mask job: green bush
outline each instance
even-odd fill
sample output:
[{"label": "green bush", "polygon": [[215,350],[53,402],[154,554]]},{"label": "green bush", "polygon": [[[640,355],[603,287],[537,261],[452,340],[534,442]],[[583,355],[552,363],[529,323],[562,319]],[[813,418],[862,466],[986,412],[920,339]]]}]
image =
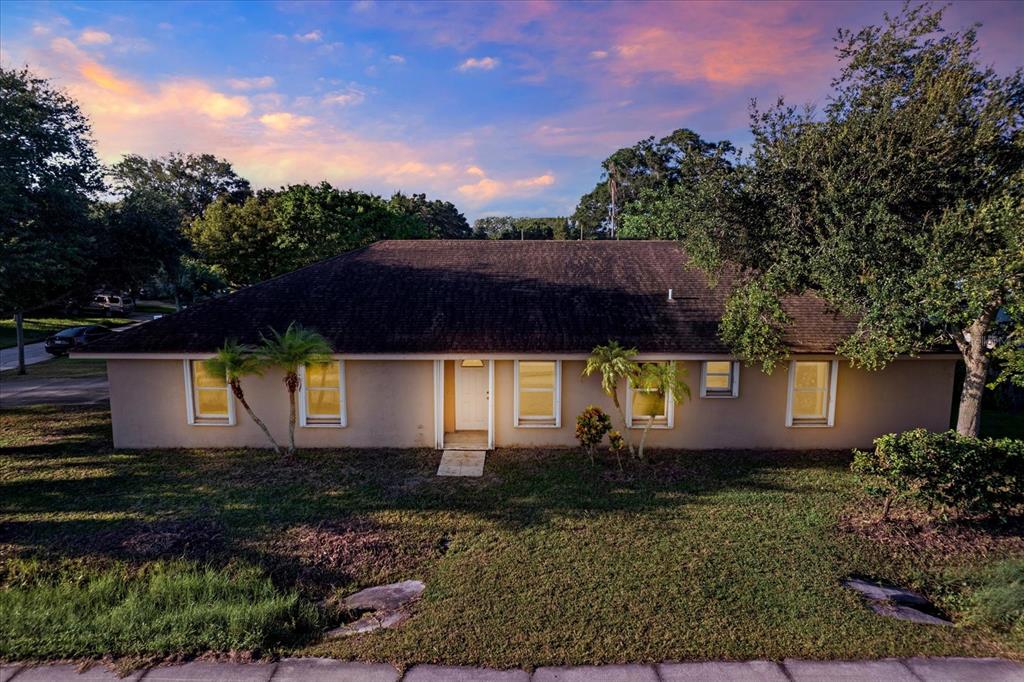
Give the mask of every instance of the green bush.
[{"label": "green bush", "polygon": [[0,659],[143,655],[199,654],[206,651],[265,650],[284,643],[302,640],[321,628],[321,616],[315,606],[300,599],[296,593],[280,593],[259,568],[249,566],[218,570],[178,562],[154,564],[137,573],[120,566],[86,573],[69,569],[55,573],[40,563],[34,573],[22,571],[17,583],[0,590]]},{"label": "green bush", "polygon": [[869,492],[885,498],[883,517],[887,516],[891,504],[898,499],[914,499],[932,507],[937,505],[965,515],[1004,517],[1024,503],[1024,441],[1009,439],[980,439],[961,435],[954,431],[934,433],[919,429],[902,433],[885,435],[874,440],[875,450],[867,452],[855,450],[852,470],[861,476]]},{"label": "green bush", "polygon": [[593,405],[589,405],[577,416],[575,434],[581,445],[593,461],[595,449],[611,429],[611,418],[599,408]]},{"label": "green bush", "polygon": [[981,585],[976,589],[971,597],[967,618],[970,622],[1008,633],[1017,641],[1024,642],[1024,559],[1014,559],[998,563],[988,571]]}]

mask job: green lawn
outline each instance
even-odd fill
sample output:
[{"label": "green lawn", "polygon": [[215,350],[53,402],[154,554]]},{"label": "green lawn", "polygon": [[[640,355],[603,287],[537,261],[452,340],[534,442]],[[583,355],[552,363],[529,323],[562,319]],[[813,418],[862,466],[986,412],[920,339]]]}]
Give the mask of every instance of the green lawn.
[{"label": "green lawn", "polygon": [[[69,327],[92,325],[102,325],[112,327],[129,324],[134,320],[128,318],[95,316],[87,317],[69,316],[53,318],[33,318],[24,320],[24,334],[26,343],[33,343],[42,340],[56,332]],[[0,349],[16,346],[16,332],[13,318],[0,319]]]},{"label": "green lawn", "polygon": [[[1019,544],[883,544],[838,530],[841,515],[864,508],[844,453],[659,452],[650,466],[619,473],[611,461],[592,466],[577,451],[499,450],[489,455],[483,479],[441,479],[434,476],[439,454],[431,450],[320,451],[304,453],[291,465],[260,451],[111,451],[108,414],[103,409],[44,407],[0,412],[0,658],[51,655],[90,655],[100,646],[90,634],[108,608],[127,609],[109,586],[112,575],[130,575],[127,600],[145,612],[137,597],[153,589],[145,576],[177,565],[176,584],[218,583],[198,592],[203,619],[181,606],[180,588],[163,602],[165,628],[136,629],[98,650],[127,654],[244,646],[256,636],[259,651],[410,663],[480,664],[503,667],[689,659],[846,658],[929,655],[1020,655],[1008,638],[973,626],[927,627],[879,618],[838,584],[850,574],[885,578],[923,591],[957,618],[969,588],[989,565],[1008,556],[1024,556]],[[424,579],[428,587],[412,618],[399,629],[327,642],[296,634],[315,619],[296,620],[295,593],[306,606],[370,585],[410,578]],[[247,641],[216,630],[236,610],[262,624]],[[250,581],[233,592],[215,578],[240,572]],[[259,614],[245,611],[248,594],[258,594]],[[338,614],[326,611],[318,626],[337,625]],[[102,610],[81,595],[96,589]],[[269,594],[257,575],[269,576],[276,594]]]},{"label": "green lawn", "polygon": [[[70,378],[101,377],[106,376],[106,360],[98,360],[60,357],[34,364],[27,365],[25,377],[34,378]],[[0,372],[0,379],[9,380],[18,380],[19,376],[16,369]]]}]

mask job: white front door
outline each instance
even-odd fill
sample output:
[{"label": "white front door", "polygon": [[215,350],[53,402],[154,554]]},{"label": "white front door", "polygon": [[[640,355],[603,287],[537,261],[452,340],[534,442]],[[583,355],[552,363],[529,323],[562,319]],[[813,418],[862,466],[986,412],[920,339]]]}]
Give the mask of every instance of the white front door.
[{"label": "white front door", "polygon": [[488,426],[488,370],[486,362],[472,361],[467,362],[456,360],[455,365],[455,430],[486,430]]}]

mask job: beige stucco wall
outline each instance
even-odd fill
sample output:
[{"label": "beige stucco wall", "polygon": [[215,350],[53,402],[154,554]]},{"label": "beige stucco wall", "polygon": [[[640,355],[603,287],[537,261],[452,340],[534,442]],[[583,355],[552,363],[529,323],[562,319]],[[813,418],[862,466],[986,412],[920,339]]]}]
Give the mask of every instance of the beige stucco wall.
[{"label": "beige stucco wall", "polygon": [[[699,398],[700,363],[686,362],[693,399],[676,407],[673,429],[652,430],[649,440],[651,447],[697,448],[843,448],[868,445],[878,434],[918,427],[941,430],[948,426],[953,386],[953,360],[899,360],[879,372],[856,371],[840,360],[834,428],[794,428],[785,426],[787,375],[785,366],[769,376],[755,368],[741,367],[739,398]],[[433,363],[429,360],[370,361],[346,360],[348,423],[346,428],[296,428],[299,447],[432,447],[434,443]],[[181,360],[116,360],[108,362],[115,446],[123,448],[265,446],[264,436],[238,405],[236,426],[194,426],[187,424],[184,377]],[[583,361],[562,362],[561,429],[514,427],[514,366],[512,360],[495,361],[495,443],[499,446],[574,445],[574,418],[589,404],[596,404],[611,414],[617,429],[622,427],[610,399],[601,392],[597,377],[581,378]],[[287,439],[287,395],[278,372],[259,377],[248,377],[242,381],[249,401],[282,443]],[[445,381],[448,394],[453,383]]]},{"label": "beige stucco wall", "polygon": [[[348,402],[348,426],[344,428],[295,428],[298,447],[434,447],[433,394],[433,362],[427,361],[346,361],[345,378]],[[182,360],[114,360],[107,363],[115,447],[121,448],[266,446],[266,438],[241,407],[236,404],[236,424],[232,426],[191,425],[187,423],[184,375]],[[282,444],[287,442],[288,402],[281,372],[269,372],[261,377],[246,377],[241,381],[248,401]]]},{"label": "beige stucco wall", "polygon": [[[879,434],[919,427],[942,431],[948,427],[953,387],[954,361],[911,359],[894,362],[877,373],[852,369],[840,359],[837,383],[835,426],[829,428],[785,426],[788,380],[787,367],[780,367],[770,376],[753,367],[741,367],[738,398],[699,398],[700,362],[685,362],[692,398],[675,408],[673,429],[651,429],[648,446],[692,449],[743,448],[801,449],[810,448],[842,448],[866,446]],[[516,428],[514,427],[514,362],[498,361],[495,367],[495,441],[497,445],[575,445],[575,417],[589,404],[597,405],[612,416],[614,428],[622,430],[622,422],[610,398],[601,391],[598,376],[582,378],[583,361],[562,361],[562,428]],[[631,429],[634,443],[638,442],[642,429]],[[800,359],[834,359],[827,356],[809,356]],[[625,392],[620,388],[620,400],[625,401]]]}]

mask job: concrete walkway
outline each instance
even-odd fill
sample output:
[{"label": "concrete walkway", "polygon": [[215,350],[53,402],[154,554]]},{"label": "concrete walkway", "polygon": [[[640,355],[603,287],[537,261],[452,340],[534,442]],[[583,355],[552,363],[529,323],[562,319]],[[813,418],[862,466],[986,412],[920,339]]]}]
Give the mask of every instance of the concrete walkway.
[{"label": "concrete walkway", "polygon": [[[53,357],[44,350],[45,342],[37,342],[25,345],[25,364],[30,365],[49,360]],[[17,347],[0,349],[0,371],[5,371],[17,368]]]},{"label": "concrete walkway", "polygon": [[297,658],[262,664],[197,662],[138,671],[122,679],[102,667],[94,667],[80,675],[72,665],[51,665],[35,667],[0,665],[0,682],[94,682],[119,680],[153,682],[399,682],[582,682],[818,682],[823,681],[866,682],[1024,682],[1024,665],[1001,659],[935,658],[887,659],[873,661],[809,661],[788,659],[781,663],[764,661],[687,663],[650,665],[622,665],[538,668],[532,673],[520,669],[496,670],[482,668],[417,665],[402,674],[391,665],[347,662],[314,658]]}]

